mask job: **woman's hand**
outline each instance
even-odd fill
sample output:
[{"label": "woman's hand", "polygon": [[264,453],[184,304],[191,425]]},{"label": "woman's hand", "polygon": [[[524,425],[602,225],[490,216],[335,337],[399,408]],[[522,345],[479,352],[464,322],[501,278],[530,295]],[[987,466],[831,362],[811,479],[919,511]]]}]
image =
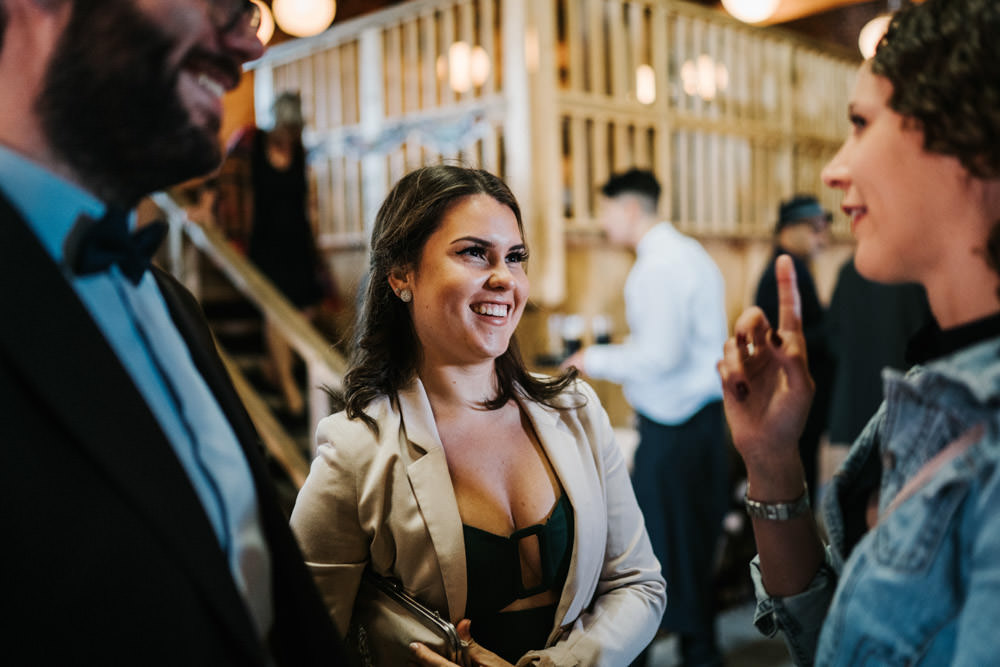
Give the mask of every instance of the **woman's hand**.
[{"label": "woman's hand", "polygon": [[814,392],[814,383],[808,372],[806,346],[802,330],[800,297],[797,290],[794,266],[790,257],[782,255],[776,261],[779,304],[779,321],[776,331],[759,308],[753,307],[742,313],[734,327],[734,335],[724,345],[724,356],[717,366],[723,385],[725,411],[730,427],[734,444],[746,463],[752,497],[762,501],[791,500],[801,495],[803,482],[797,443],[804,427]]},{"label": "woman's hand", "polygon": [[[457,629],[460,640],[467,646],[468,662],[469,667],[512,667],[510,663],[477,644],[471,637],[471,621],[464,619],[457,624]],[[462,667],[436,653],[422,643],[416,642],[410,646],[415,664],[427,667]]]}]

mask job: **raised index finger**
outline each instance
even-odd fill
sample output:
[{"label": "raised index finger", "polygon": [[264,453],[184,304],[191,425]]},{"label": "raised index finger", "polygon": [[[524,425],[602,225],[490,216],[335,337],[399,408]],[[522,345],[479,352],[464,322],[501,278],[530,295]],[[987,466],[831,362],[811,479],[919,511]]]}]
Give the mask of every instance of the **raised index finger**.
[{"label": "raised index finger", "polygon": [[795,268],[791,257],[787,255],[782,255],[777,258],[775,267],[777,280],[779,309],[778,318],[778,330],[787,330],[801,331],[801,301],[797,286]]}]

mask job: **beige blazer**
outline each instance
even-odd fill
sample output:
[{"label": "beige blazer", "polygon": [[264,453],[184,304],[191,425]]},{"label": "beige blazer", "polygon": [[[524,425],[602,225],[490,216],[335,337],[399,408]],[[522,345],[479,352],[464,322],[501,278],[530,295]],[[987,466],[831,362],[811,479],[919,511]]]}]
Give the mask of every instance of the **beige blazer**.
[{"label": "beige blazer", "polygon": [[[363,423],[339,413],[322,420],[317,429],[319,451],[293,511],[291,523],[338,629],[346,630],[363,569],[370,561],[375,571],[400,578],[406,589],[456,622],[464,617],[467,589],[462,522],[428,398],[418,379],[391,400],[383,396],[366,409],[381,427],[378,438]],[[578,381],[574,390],[563,393],[564,409],[556,410],[527,400],[521,401],[573,507],[575,533],[568,577],[556,613],[556,622],[545,649],[527,654],[517,664],[625,666],[653,639],[666,604],[665,585],[634,496],[626,466],[606,414],[590,386]]]}]

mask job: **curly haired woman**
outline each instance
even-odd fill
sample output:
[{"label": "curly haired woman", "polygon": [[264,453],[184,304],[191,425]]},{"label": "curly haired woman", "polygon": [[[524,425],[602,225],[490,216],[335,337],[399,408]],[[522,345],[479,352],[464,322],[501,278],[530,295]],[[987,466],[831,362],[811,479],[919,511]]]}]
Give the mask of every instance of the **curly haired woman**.
[{"label": "curly haired woman", "polygon": [[825,183],[844,192],[842,205],[857,239],[856,268],[866,278],[887,283],[914,281],[923,285],[938,326],[920,333],[910,344],[910,357],[919,364],[906,374],[884,371],[885,401],[857,440],[826,495],[821,509],[829,542],[824,546],[808,503],[796,446],[811,397],[793,270],[787,257],[778,258],[780,314],[775,328],[758,310],[748,310],[738,321],[719,366],[733,438],[748,470],[747,508],[752,517],[759,554],[752,567],[758,594],[756,624],[767,633],[782,631],[798,665],[996,665],[1000,642],[994,626],[1000,615],[1000,215],[1000,4],[993,0],[928,0],[898,12],[872,61],[862,66],[849,105],[852,133],[823,173]]}]

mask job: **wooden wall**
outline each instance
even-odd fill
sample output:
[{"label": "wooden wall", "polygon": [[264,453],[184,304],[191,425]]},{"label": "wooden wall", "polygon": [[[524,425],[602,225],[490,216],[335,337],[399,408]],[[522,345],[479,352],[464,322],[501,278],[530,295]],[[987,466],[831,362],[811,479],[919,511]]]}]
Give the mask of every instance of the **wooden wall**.
[{"label": "wooden wall", "polygon": [[[255,112],[265,125],[270,100],[284,89],[303,93],[312,176],[319,198],[320,238],[342,290],[350,296],[365,266],[365,242],[376,208],[394,181],[416,166],[450,159],[485,168],[505,178],[521,203],[533,257],[530,268],[535,304],[524,320],[521,343],[529,360],[546,348],[545,322],[549,313],[610,314],[620,335],[624,328],[622,286],[632,258],[603,244],[596,223],[596,188],[612,173],[636,165],[654,170],[665,187],[661,215],[703,242],[722,269],[727,285],[727,312],[731,320],[749,303],[764,263],[771,255],[771,230],[778,201],[798,192],[817,193],[826,208],[838,210],[839,194],[822,188],[818,173],[847,133],[846,100],[858,61],[853,55],[830,52],[777,29],[756,29],[690,3],[673,0],[415,0],[339,24],[317,37],[279,44],[252,66]],[[451,49],[457,43],[482,51],[490,66],[484,79],[461,90],[452,86]],[[838,214],[832,226],[838,241],[815,265],[821,291],[829,294],[838,265],[850,252],[846,219]],[[601,388],[617,424],[628,420],[615,389]]]}]

